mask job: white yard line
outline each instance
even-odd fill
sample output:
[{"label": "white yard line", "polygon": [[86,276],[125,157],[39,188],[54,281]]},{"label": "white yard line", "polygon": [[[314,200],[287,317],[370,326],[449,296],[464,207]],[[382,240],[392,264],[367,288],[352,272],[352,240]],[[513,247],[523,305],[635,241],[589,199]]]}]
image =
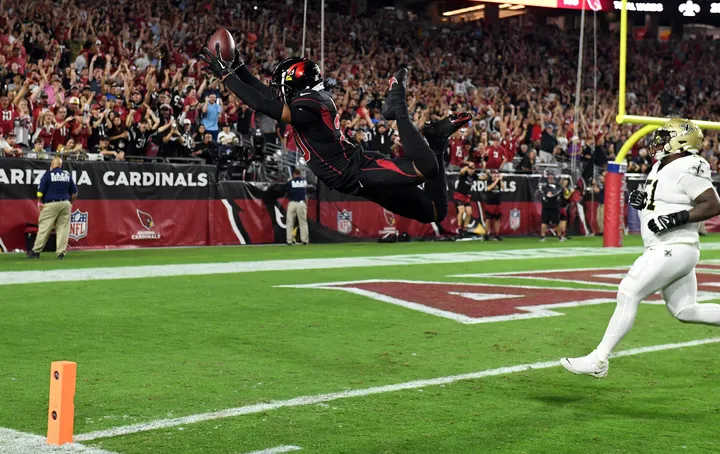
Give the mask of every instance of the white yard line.
[{"label": "white yard line", "polygon": [[[208,263],[114,267],[0,272],[0,285],[51,282],[140,278],[194,275],[207,275],[269,271],[281,271],[367,267],[461,263],[503,260],[542,259],[562,257],[605,256],[642,253],[643,247],[625,248],[589,248],[524,249],[500,251],[379,256],[363,257],[305,259]],[[720,250],[720,242],[707,245],[717,245]]]},{"label": "white yard line", "polygon": [[[359,397],[453,383],[458,381],[478,379],[486,377],[511,374],[531,370],[559,367],[559,361],[555,360],[486,370],[472,373],[406,382],[390,385],[309,396],[304,396],[286,400],[257,404],[176,418],[164,419],[81,434],[75,436],[75,441],[88,441],[103,438],[119,436],[214,420],[270,411],[282,408],[312,405],[352,397]],[[636,348],[622,351],[615,353],[612,357],[623,357],[659,351],[676,349],[720,342],[720,337],[670,344],[666,344]]]},{"label": "white yard line", "polygon": [[254,451],[246,454],[279,454],[301,450],[301,448],[297,446],[289,445],[280,446],[259,451]]},{"label": "white yard line", "polygon": [[59,446],[46,444],[46,437],[34,434],[26,433],[4,428],[0,428],[0,454],[31,454],[54,453],[60,453],[73,454],[77,453],[88,454],[115,454],[113,452],[76,443],[69,443]]}]

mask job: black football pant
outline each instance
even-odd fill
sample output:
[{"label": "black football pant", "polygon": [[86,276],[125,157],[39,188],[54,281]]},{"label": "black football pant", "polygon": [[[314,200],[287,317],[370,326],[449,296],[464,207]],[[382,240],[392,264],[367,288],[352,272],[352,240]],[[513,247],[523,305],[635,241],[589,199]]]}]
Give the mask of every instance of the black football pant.
[{"label": "black football pant", "polygon": [[361,186],[357,195],[365,198],[396,214],[424,223],[441,222],[447,214],[448,206],[447,184],[442,159],[435,158],[440,168],[436,175],[424,182],[422,190],[419,185],[423,184],[423,179],[418,176],[413,165],[413,160],[408,157],[393,159],[388,159],[377,153],[364,153],[366,162],[361,169],[360,180]]}]

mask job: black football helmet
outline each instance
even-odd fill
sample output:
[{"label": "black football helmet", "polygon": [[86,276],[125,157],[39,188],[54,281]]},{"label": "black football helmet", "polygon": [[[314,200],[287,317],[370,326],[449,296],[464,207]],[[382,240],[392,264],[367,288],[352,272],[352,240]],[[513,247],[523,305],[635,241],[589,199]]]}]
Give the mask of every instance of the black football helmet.
[{"label": "black football helmet", "polygon": [[319,65],[309,59],[302,57],[291,57],[284,60],[278,64],[273,73],[270,86],[273,92],[274,98],[282,101],[288,104],[298,95],[300,91],[310,89],[323,82],[322,74]]}]

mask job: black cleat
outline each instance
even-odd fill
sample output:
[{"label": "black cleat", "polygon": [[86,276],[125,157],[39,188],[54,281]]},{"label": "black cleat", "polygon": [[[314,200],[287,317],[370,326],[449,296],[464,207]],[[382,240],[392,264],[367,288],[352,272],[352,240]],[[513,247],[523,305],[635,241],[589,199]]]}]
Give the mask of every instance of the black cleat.
[{"label": "black cleat", "polygon": [[390,87],[385,99],[381,112],[383,117],[388,120],[394,120],[399,116],[408,115],[408,109],[406,97],[406,87],[408,72],[407,68],[402,68],[396,72],[394,76],[389,79]]},{"label": "black cleat", "polygon": [[60,254],[56,257],[60,260],[64,260],[65,258],[65,253],[61,253],[63,254]]},{"label": "black cleat", "polygon": [[27,252],[27,257],[30,259],[38,259],[40,258],[40,254],[35,252],[31,250]]},{"label": "black cleat", "polygon": [[430,121],[426,122],[423,128],[423,134],[430,144],[433,149],[444,149],[445,144],[449,137],[469,122],[473,118],[473,114],[468,112],[464,112],[457,114],[451,114],[447,117],[438,121]]}]

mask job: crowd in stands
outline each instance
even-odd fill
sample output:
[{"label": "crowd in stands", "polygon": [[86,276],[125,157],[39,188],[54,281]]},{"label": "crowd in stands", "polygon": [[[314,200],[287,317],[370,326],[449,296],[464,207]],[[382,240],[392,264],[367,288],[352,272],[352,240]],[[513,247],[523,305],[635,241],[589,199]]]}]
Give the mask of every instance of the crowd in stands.
[{"label": "crowd in stands", "polygon": [[[0,153],[7,157],[43,157],[52,151],[81,159],[126,160],[126,156],[197,157],[214,163],[218,147],[232,146],[256,132],[292,152],[296,150],[291,129],[249,109],[214,79],[203,74],[196,55],[219,24],[231,30],[247,64],[256,75],[267,80],[278,60],[301,52],[302,28],[301,0],[226,3],[220,0],[188,1],[107,2],[98,0],[38,0],[22,2],[0,2]],[[398,135],[379,113],[390,74],[403,64],[411,69],[409,102],[418,124],[445,116],[449,111],[473,111],[473,122],[452,138],[449,150],[450,171],[471,160],[481,167],[532,173],[540,162],[574,163],[591,175],[605,166],[636,127],[618,125],[614,120],[617,102],[618,35],[600,30],[597,67],[593,67],[592,48],[587,46],[580,110],[575,112],[575,81],[579,32],[533,23],[531,16],[503,20],[501,26],[490,29],[481,22],[433,25],[424,21],[400,21],[383,10],[360,17],[331,13],[326,16],[324,68],[327,88],[333,93],[345,135],[365,148],[396,156],[403,154]],[[716,42],[701,40],[666,41],[631,41],[628,74],[628,110],[629,114],[717,119],[720,111],[714,55],[720,51]],[[312,10],[308,16],[307,56],[320,62],[319,14]],[[652,162],[642,141],[629,158],[629,172],[648,172]],[[707,133],[702,152],[717,172],[720,154],[717,133]]]}]

